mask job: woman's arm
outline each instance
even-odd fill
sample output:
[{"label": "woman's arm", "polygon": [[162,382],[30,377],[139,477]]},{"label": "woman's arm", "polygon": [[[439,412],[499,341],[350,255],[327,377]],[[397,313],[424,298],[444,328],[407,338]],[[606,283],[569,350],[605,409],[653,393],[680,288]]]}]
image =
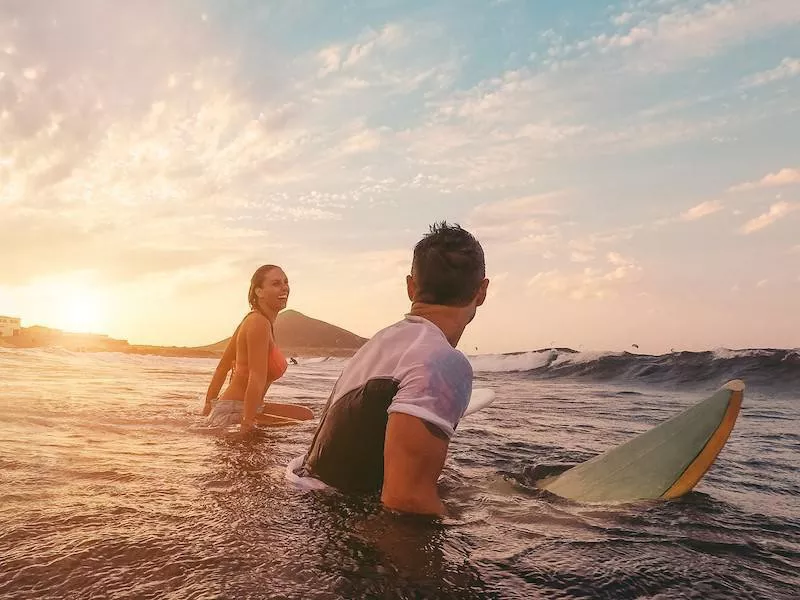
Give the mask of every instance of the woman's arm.
[{"label": "woman's arm", "polygon": [[233,335],[230,339],[222,356],[217,366],[207,391],[204,406],[202,412],[204,416],[209,414],[211,410],[211,402],[218,396],[227,375],[231,369],[236,356],[236,344],[239,331],[238,326]]},{"label": "woman's arm", "polygon": [[245,322],[243,333],[245,337],[249,374],[245,393],[241,427],[241,432],[245,433],[253,427],[258,407],[263,397],[267,382],[267,360],[270,342],[269,321],[262,314],[256,313]]}]

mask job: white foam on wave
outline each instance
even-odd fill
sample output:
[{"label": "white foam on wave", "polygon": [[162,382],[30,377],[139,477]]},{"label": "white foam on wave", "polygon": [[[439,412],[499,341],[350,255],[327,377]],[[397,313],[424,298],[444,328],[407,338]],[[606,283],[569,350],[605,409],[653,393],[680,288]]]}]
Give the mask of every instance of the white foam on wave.
[{"label": "white foam on wave", "polygon": [[527,352],[515,354],[491,354],[470,356],[469,359],[475,372],[513,372],[526,371],[540,368],[545,366],[555,358],[557,352],[553,351]]},{"label": "white foam on wave", "polygon": [[331,359],[331,357],[324,356],[326,357],[297,358],[296,359],[299,364],[315,364],[327,361]]},{"label": "white foam on wave", "polygon": [[558,353],[558,356],[550,363],[549,367],[558,367],[566,365],[570,365],[585,364],[595,362],[605,357],[612,356],[620,356],[624,353],[605,351],[585,351],[583,352],[570,353],[568,352]]},{"label": "white foam on wave", "polygon": [[623,354],[606,351],[566,352],[552,349],[509,354],[492,354],[472,356],[468,358],[475,372],[521,372],[544,368],[556,368],[571,365],[592,363],[604,357]]},{"label": "white foam on wave", "polygon": [[765,349],[751,349],[733,350],[719,347],[713,350],[712,355],[715,360],[728,360],[738,358],[755,358],[772,355],[772,351]]}]

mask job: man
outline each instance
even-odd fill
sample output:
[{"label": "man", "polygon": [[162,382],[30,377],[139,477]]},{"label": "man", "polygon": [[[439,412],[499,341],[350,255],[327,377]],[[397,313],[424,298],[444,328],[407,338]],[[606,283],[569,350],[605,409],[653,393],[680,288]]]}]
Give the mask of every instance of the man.
[{"label": "man", "polygon": [[465,355],[455,349],[464,330],[485,300],[488,284],[482,247],[470,233],[458,226],[436,223],[414,248],[411,274],[406,278],[408,296],[412,303],[410,312],[403,320],[380,331],[354,355],[335,384],[310,447],[296,475],[315,479],[346,493],[381,492],[381,501],[387,508],[403,512],[434,515],[444,515],[444,507],[438,495],[437,481],[444,464],[450,439],[469,402],[472,386],[472,368]]}]

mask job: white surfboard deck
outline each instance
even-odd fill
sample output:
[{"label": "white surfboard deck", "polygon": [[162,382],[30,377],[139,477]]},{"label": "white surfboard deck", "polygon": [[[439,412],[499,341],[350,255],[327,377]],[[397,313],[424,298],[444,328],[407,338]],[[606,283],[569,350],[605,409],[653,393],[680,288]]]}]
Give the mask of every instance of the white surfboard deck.
[{"label": "white surfboard deck", "polygon": [[495,398],[495,394],[494,390],[486,388],[473,388],[468,405],[463,416],[467,416],[485,408],[492,404]]}]

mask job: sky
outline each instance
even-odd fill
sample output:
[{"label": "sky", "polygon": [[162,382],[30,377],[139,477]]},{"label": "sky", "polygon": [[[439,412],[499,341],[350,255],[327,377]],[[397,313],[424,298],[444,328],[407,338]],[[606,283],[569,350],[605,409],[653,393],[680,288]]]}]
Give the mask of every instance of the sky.
[{"label": "sky", "polygon": [[5,0],[0,12],[0,312],[32,324],[109,334],[138,344],[203,345],[227,337],[244,314],[250,275],[262,263],[283,265],[292,285],[289,307],[368,337],[408,312],[405,284],[414,245],[437,219],[460,224],[476,235],[485,249],[491,292],[458,346],[468,352],[507,352],[559,345],[585,350],[667,350],[800,346],[800,3],[796,0],[572,0],[408,0],[140,1],[81,0],[62,2]]}]

